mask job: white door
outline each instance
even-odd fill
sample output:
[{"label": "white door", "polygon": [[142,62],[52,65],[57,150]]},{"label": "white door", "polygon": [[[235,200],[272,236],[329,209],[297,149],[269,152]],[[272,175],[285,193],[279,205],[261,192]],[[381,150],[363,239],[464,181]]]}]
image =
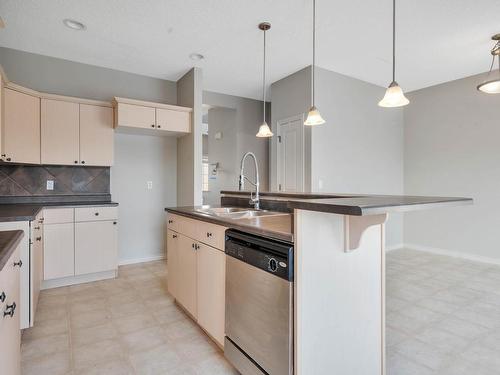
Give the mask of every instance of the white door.
[{"label": "white door", "polygon": [[304,191],[304,142],[303,115],[297,116],[277,121],[277,162],[278,190],[288,192],[299,192]]}]

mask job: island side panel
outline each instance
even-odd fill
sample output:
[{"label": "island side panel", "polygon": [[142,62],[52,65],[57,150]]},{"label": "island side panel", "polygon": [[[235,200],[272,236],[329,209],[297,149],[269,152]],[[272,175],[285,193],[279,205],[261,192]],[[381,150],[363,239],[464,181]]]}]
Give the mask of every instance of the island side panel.
[{"label": "island side panel", "polygon": [[302,210],[295,210],[295,322],[294,326],[295,354],[295,375],[327,375],[336,374],[381,375],[385,374],[384,345],[385,262],[384,253],[384,224],[369,226],[363,234],[358,248],[350,252],[344,252],[345,226],[349,221],[342,215]]}]

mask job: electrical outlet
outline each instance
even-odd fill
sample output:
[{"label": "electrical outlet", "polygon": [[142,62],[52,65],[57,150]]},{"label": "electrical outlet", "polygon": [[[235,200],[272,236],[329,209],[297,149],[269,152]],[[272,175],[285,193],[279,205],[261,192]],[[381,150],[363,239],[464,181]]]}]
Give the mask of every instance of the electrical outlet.
[{"label": "electrical outlet", "polygon": [[47,180],[46,183],[46,190],[54,190],[54,180]]},{"label": "electrical outlet", "polygon": [[323,181],[324,180],[320,179],[318,181],[318,189],[321,190],[323,189]]},{"label": "electrical outlet", "polygon": [[148,190],[152,190],[153,184],[153,182],[151,181],[147,181],[147,188]]}]

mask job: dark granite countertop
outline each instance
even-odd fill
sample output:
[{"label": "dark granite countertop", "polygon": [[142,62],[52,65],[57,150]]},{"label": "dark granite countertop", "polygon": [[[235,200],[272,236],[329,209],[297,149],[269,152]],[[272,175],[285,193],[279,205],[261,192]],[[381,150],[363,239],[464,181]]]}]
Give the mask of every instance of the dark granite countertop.
[{"label": "dark granite countertop", "polygon": [[293,242],[293,214],[280,212],[272,216],[265,216],[241,219],[234,219],[226,217],[217,217],[201,213],[197,210],[201,208],[219,207],[221,206],[199,206],[195,207],[179,207],[165,208],[165,211],[191,218],[221,225],[233,229],[237,229],[249,233],[289,242]]},{"label": "dark granite countertop", "polygon": [[24,232],[21,230],[13,230],[11,231],[0,231],[0,271],[2,271],[5,265],[9,259],[24,235]]},{"label": "dark granite countertop", "polygon": [[[389,212],[401,212],[435,208],[440,207],[464,205],[473,203],[472,198],[452,197],[405,196],[387,195],[327,194],[304,193],[261,192],[261,200],[286,203],[287,207],[291,209],[300,209],[323,212],[339,214],[359,216],[377,214]],[[249,192],[233,191],[221,191],[222,197],[249,197]]]},{"label": "dark granite countertop", "polygon": [[0,222],[21,221],[30,221],[34,220],[36,216],[43,208],[50,207],[68,207],[91,206],[118,206],[118,203],[110,201],[108,202],[99,201],[95,202],[89,201],[85,201],[81,202],[51,202],[31,204],[26,203],[12,204],[0,204]]}]

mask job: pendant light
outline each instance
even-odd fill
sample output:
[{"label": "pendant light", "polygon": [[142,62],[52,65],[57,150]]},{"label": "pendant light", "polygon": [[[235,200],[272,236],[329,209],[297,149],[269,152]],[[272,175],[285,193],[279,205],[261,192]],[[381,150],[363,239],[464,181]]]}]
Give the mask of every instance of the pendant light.
[{"label": "pendant light", "polygon": [[306,119],[303,125],[311,126],[320,125],[325,123],[325,120],[321,116],[320,112],[315,106],[315,31],[316,13],[316,9],[315,0],[313,0],[313,34],[312,32],[313,55],[312,57],[313,59],[311,71],[311,106]]},{"label": "pendant light", "polygon": [[272,132],[266,121],[266,31],[271,28],[271,24],[267,22],[259,23],[259,29],[263,31],[264,36],[264,40],[263,67],[263,123],[260,125],[259,130],[255,137],[261,138],[270,137],[274,136]]},{"label": "pendant light", "polygon": [[382,100],[378,104],[379,106],[384,107],[400,107],[409,104],[409,100],[405,96],[402,89],[398,84],[395,79],[395,68],[396,64],[395,60],[396,34],[396,0],[393,0],[393,50],[392,61],[393,65],[392,70],[392,81],[387,90]]},{"label": "pendant light", "polygon": [[[496,94],[500,93],[500,34],[496,34],[491,38],[496,42],[495,46],[491,49],[492,61],[491,66],[485,81],[476,87],[478,90],[489,94]],[[494,67],[495,58],[497,58],[499,66],[497,71],[496,69],[494,70],[498,73],[493,75],[497,77],[492,76],[493,67]]]}]

